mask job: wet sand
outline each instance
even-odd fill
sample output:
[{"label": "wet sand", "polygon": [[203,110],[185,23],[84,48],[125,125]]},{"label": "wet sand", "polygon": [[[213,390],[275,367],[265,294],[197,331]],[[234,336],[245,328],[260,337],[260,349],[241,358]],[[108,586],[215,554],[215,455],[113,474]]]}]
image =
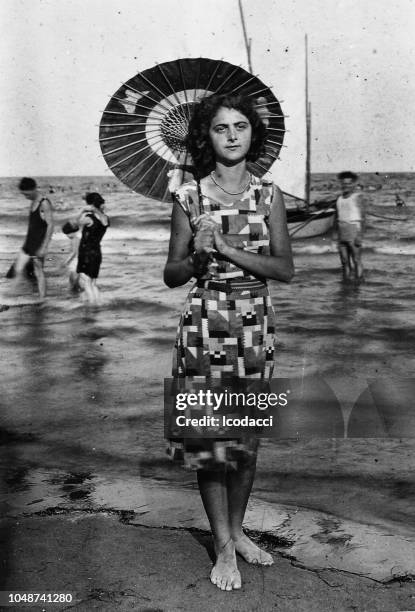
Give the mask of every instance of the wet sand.
[{"label": "wet sand", "polygon": [[[2,393],[1,442],[2,490],[0,500],[2,515],[24,523],[29,517],[61,515],[84,516],[116,513],[128,517],[132,524],[173,529],[208,529],[197,491],[194,475],[170,463],[164,452],[163,419],[159,382],[153,375],[171,356],[163,349],[147,354],[139,375],[127,365],[133,363],[128,343],[111,356],[101,347],[109,341],[106,328],[90,313],[84,318],[90,325],[88,331],[80,330],[70,348],[77,364],[76,376],[68,375],[68,368],[44,368],[44,359],[52,360],[51,353],[36,349],[24,358],[32,365],[31,388],[15,379],[11,369]],[[286,554],[308,569],[334,568],[387,583],[391,580],[411,580],[415,575],[415,522],[413,518],[415,445],[414,438],[339,438],[263,440],[259,457],[257,475],[245,525],[255,532],[263,533],[266,541],[277,542],[272,551],[278,555]],[[316,412],[298,416],[297,420],[307,429],[310,423],[327,415],[318,404],[311,402]],[[48,342],[34,325],[31,345]],[[125,380],[135,384],[119,384],[120,369]],[[334,380],[330,383],[341,398],[339,387]],[[59,351],[55,351],[54,362],[59,363]],[[142,378],[143,369],[147,369],[147,378]],[[342,413],[337,409],[334,420]]]},{"label": "wet sand", "polygon": [[[194,487],[195,476],[171,464],[165,454],[162,398],[159,373],[169,371],[171,343],[170,324],[167,331],[160,330],[159,342],[137,345],[132,321],[118,318],[116,330],[102,313],[84,311],[82,317],[69,314],[57,324],[48,305],[24,313],[24,326],[19,328],[18,315],[9,316],[4,356],[9,366],[3,376],[0,399],[1,410],[0,427],[3,483],[8,485],[2,496],[3,508],[7,510],[7,501],[21,491],[26,492],[32,510],[36,509],[36,498],[66,498],[70,494],[88,497],[102,478],[109,482],[125,477],[154,480],[181,488]],[[372,421],[371,437],[343,439],[344,415],[357,399],[362,396],[366,383],[356,378],[326,379],[322,383],[311,377],[302,379],[304,389],[309,381],[309,401],[298,406],[283,423],[288,439],[263,440],[254,489],[255,496],[271,503],[284,504],[326,512],[341,518],[389,528],[396,533],[413,533],[415,525],[413,510],[415,490],[415,439],[409,430],[410,437],[388,438],[376,412],[367,412]],[[326,404],[311,399],[311,394],[327,390],[327,379],[330,384],[331,394]],[[346,401],[343,387],[355,387]],[[364,414],[368,404],[360,404],[360,415]],[[400,427],[400,435],[408,435],[408,428]],[[329,433],[335,430],[338,437],[329,440]],[[111,505],[111,488],[106,500]],[[42,493],[32,495],[40,485]],[[347,424],[353,425],[353,414]]]},{"label": "wet sand", "polygon": [[34,592],[53,592],[71,594],[74,602],[41,607],[24,606],[26,610],[72,610],[76,612],[95,610],[102,612],[137,610],[141,612],[161,610],[191,612],[202,609],[215,612],[225,609],[231,612],[271,611],[276,609],[286,612],[341,612],[348,610],[363,612],[385,612],[414,609],[415,589],[412,583],[402,580],[382,584],[372,579],[335,570],[311,570],[292,560],[289,555],[277,554],[275,565],[269,568],[258,568],[241,561],[239,565],[243,578],[242,590],[230,593],[222,592],[211,585],[207,577],[211,566],[212,550],[209,537],[202,531],[130,525],[128,515],[119,513],[88,514],[75,512],[57,516],[33,516],[24,520],[2,522],[14,543],[10,552],[19,551],[18,562],[13,554],[9,555],[9,574],[14,580],[3,580],[2,589],[12,588]]}]

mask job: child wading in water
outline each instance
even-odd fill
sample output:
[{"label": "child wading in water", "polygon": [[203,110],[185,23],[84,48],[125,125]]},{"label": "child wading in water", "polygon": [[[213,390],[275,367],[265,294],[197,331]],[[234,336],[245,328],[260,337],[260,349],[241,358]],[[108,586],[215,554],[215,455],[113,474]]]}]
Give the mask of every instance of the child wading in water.
[{"label": "child wading in water", "polygon": [[79,276],[76,270],[77,266],[78,251],[80,240],[79,226],[72,222],[67,222],[62,227],[62,232],[66,235],[70,242],[70,253],[63,265],[67,268],[69,275],[69,285],[71,290],[75,292],[81,290],[79,283]]},{"label": "child wading in water", "polygon": [[[182,286],[195,276],[196,281],[189,294],[180,320],[173,359],[173,376],[178,379],[195,376],[209,383],[227,377],[267,380],[273,375],[275,317],[265,278],[289,282],[293,275],[293,265],[283,200],[279,188],[255,177],[247,170],[247,161],[256,161],[263,151],[267,129],[250,101],[238,96],[212,96],[202,100],[196,107],[189,126],[188,147],[200,179],[185,183],[174,192],[169,253],[164,273],[165,283],[170,287]],[[213,535],[216,560],[210,576],[212,583],[223,590],[241,589],[241,578],[236,559],[237,552],[249,563],[270,565],[274,562],[271,556],[256,546],[243,532],[242,524],[255,473],[258,442],[255,436],[241,433],[241,437],[233,439],[208,438],[171,440],[169,451],[173,459],[180,459],[187,467],[196,469],[200,493]]]}]

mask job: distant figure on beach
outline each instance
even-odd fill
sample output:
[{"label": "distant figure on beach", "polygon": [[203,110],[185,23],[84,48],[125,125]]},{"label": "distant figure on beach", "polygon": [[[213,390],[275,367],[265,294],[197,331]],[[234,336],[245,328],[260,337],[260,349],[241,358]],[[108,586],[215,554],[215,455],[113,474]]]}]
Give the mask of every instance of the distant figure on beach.
[{"label": "distant figure on beach", "polygon": [[358,175],[350,171],[344,171],[337,175],[341,189],[341,195],[337,199],[336,205],[337,215],[338,247],[343,273],[343,278],[348,281],[353,275],[355,279],[361,279],[363,275],[362,257],[361,253],[362,247],[362,238],[364,227],[365,214],[364,207],[363,194],[356,190]]},{"label": "distant figure on beach", "polygon": [[[212,95],[203,99],[195,108],[188,130],[187,145],[199,177],[184,184],[174,192],[169,253],[164,272],[164,282],[170,287],[180,286],[195,278],[180,319],[173,360],[173,376],[177,383],[196,377],[210,388],[232,376],[241,386],[244,378],[268,381],[273,374],[275,317],[266,281],[267,277],[288,283],[293,275],[293,264],[283,199],[279,187],[252,176],[247,167],[247,161],[256,161],[263,150],[266,132],[264,124],[249,100],[239,96]],[[237,566],[236,552],[248,562],[260,565],[271,565],[274,559],[243,534],[242,524],[255,473],[258,441],[254,433],[241,431],[240,436],[230,439],[226,437],[170,438],[169,455],[196,470],[200,494],[212,529],[216,561],[209,578],[218,588],[228,591],[241,588],[241,576]]]},{"label": "distant figure on beach", "polygon": [[406,204],[405,202],[397,192],[395,195],[395,199],[396,207],[402,207],[406,206]]},{"label": "distant figure on beach", "polygon": [[72,291],[80,291],[79,276],[77,272],[78,258],[78,252],[80,240],[79,226],[69,220],[62,227],[62,232],[66,235],[70,242],[70,252],[63,265],[67,268],[69,279],[69,286]]},{"label": "distant figure on beach", "polygon": [[89,208],[82,211],[77,220],[77,225],[82,228],[82,233],[78,251],[78,262],[76,271],[79,275],[79,284],[84,293],[87,302],[96,306],[99,302],[99,291],[96,284],[102,260],[102,256],[100,243],[110,223],[108,216],[104,213],[104,205],[105,201],[98,192],[86,193],[85,200]]},{"label": "distant figure on beach", "polygon": [[19,184],[19,189],[23,196],[30,201],[30,208],[27,233],[25,241],[18,255],[14,265],[14,270],[17,282],[22,278],[28,265],[33,264],[33,272],[36,279],[39,295],[43,299],[46,294],[46,282],[44,272],[44,261],[53,232],[53,215],[51,202],[39,192],[36,182],[33,178],[23,177]]}]

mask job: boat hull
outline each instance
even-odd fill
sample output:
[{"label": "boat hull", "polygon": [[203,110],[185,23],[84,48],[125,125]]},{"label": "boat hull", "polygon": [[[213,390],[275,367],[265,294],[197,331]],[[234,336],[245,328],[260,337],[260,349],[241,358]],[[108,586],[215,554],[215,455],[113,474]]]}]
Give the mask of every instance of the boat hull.
[{"label": "boat hull", "polygon": [[290,238],[294,240],[298,239],[311,238],[317,236],[323,235],[330,231],[334,224],[335,216],[335,209],[330,209],[325,211],[305,212],[307,211],[301,212],[296,211],[291,215],[289,210],[287,218]]}]

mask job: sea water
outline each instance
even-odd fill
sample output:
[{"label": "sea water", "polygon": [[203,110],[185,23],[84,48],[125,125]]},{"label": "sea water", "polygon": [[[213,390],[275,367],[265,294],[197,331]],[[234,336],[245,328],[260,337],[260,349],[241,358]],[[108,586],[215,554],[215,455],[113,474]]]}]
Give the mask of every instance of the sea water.
[{"label": "sea water", "polygon": [[[171,351],[181,308],[190,285],[172,290],[163,285],[162,273],[168,247],[171,204],[153,201],[128,190],[112,177],[38,177],[39,188],[53,203],[56,225],[45,266],[48,288],[48,300],[40,306],[29,282],[19,298],[10,297],[10,281],[4,277],[25,237],[29,203],[18,193],[16,178],[0,178],[0,291],[2,308],[0,424],[10,452],[9,464],[15,475],[27,478],[29,457],[36,456],[37,467],[48,474],[58,469],[75,473],[127,472],[174,482],[186,487],[191,478],[169,464],[164,453],[162,413],[163,403],[162,380],[170,374]],[[359,180],[369,204],[363,254],[365,282],[343,284],[334,235],[293,241],[296,276],[290,285],[271,281],[270,290],[277,316],[276,375],[290,380],[319,381],[341,399],[341,433],[346,426],[354,403],[370,380],[408,379],[415,371],[415,319],[413,289],[415,242],[415,174],[362,174]],[[317,506],[340,513],[336,498],[339,482],[356,496],[374,482],[369,513],[378,512],[380,492],[396,467],[405,483],[413,477],[412,441],[354,441],[336,442],[306,440],[307,428],[322,416],[317,413],[297,418],[303,442],[265,441],[258,469],[257,493],[264,497]],[[111,223],[102,243],[103,260],[98,280],[103,302],[99,308],[89,308],[69,291],[67,272],[62,265],[69,252],[69,242],[60,227],[82,210],[85,191],[98,191],[104,196]],[[312,199],[331,199],[339,193],[334,174],[313,175]],[[411,512],[408,496],[395,495],[392,485],[386,519],[398,504],[406,521]],[[348,502],[347,514],[362,513],[362,503]],[[396,192],[406,201],[406,208],[395,208]]]}]

